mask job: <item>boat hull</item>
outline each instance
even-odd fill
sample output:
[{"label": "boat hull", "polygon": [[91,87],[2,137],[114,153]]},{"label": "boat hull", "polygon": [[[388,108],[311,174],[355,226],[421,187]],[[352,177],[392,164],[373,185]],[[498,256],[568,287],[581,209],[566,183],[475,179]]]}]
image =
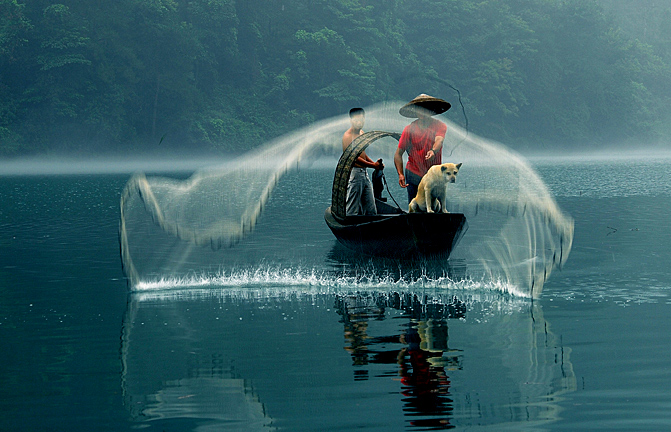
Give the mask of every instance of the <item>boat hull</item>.
[{"label": "boat hull", "polygon": [[466,231],[468,226],[465,215],[456,213],[407,213],[381,214],[373,216],[349,216],[344,219],[336,218],[328,207],[325,213],[325,221],[339,242],[350,249],[363,254],[395,258],[422,257],[437,259],[447,259]]}]

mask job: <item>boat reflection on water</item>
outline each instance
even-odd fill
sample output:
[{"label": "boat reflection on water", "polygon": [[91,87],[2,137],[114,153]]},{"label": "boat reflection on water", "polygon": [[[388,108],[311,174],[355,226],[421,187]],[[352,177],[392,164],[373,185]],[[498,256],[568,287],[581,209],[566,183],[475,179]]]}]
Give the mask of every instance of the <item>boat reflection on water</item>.
[{"label": "boat reflection on water", "polygon": [[[398,365],[397,375],[392,369],[380,373],[377,378],[387,377],[400,379],[400,392],[404,405],[403,409],[407,416],[418,418],[409,422],[413,426],[440,428],[452,428],[453,403],[450,392],[450,379],[447,372],[461,369],[462,356],[460,350],[448,348],[448,332],[447,319],[465,317],[466,305],[455,297],[447,304],[427,302],[416,294],[404,293],[394,293],[388,296],[379,295],[375,296],[348,295],[338,296],[336,303],[337,311],[342,317],[346,343],[345,350],[351,354],[355,380],[369,380],[369,364]],[[383,320],[389,307],[401,312],[407,322],[399,326],[399,334],[375,336],[369,335],[368,320]]]},{"label": "boat reflection on water", "polygon": [[337,278],[343,278],[359,282],[363,280],[375,279],[389,283],[409,285],[435,284],[449,286],[445,284],[456,283],[466,280],[468,267],[465,259],[445,259],[441,258],[435,259],[419,256],[403,259],[364,255],[352,251],[336,241],[326,256],[326,263],[331,267],[330,276]]},{"label": "boat reflection on water", "polygon": [[445,429],[468,426],[488,429],[536,427],[558,419],[562,394],[575,389],[575,378],[569,356],[570,352],[552,332],[537,302],[503,296],[499,292],[447,290],[435,287],[392,289],[387,287],[359,289],[333,286],[281,287],[251,283],[240,287],[175,288],[131,293],[122,331],[122,383],[125,403],[131,415],[144,428],[192,430],[352,430]]}]

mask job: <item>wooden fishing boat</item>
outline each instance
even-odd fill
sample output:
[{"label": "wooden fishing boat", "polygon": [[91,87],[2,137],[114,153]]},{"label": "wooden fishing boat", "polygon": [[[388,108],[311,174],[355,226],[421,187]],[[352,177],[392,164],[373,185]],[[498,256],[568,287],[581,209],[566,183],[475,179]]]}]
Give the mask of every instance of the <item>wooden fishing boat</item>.
[{"label": "wooden fishing boat", "polygon": [[468,226],[465,216],[459,213],[408,213],[376,198],[378,215],[368,215],[346,216],[346,198],[348,181],[354,163],[360,154],[375,140],[386,137],[400,138],[400,134],[391,132],[374,131],[366,133],[355,139],[343,153],[336,168],[332,192],[332,205],[325,210],[325,221],[339,242],[350,249],[364,254],[397,258],[419,257],[447,259],[457,245]]}]

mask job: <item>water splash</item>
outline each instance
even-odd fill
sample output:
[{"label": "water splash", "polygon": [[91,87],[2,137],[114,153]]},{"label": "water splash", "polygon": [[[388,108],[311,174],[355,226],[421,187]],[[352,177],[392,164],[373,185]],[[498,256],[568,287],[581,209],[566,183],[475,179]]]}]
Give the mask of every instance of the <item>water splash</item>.
[{"label": "water splash", "polygon": [[512,295],[516,297],[527,297],[526,293],[520,291],[517,287],[502,280],[487,280],[477,281],[469,279],[455,280],[447,276],[435,278],[424,277],[414,278],[397,277],[375,273],[352,275],[334,275],[330,272],[319,272],[312,269],[286,269],[258,268],[231,272],[223,271],[213,275],[207,274],[173,277],[160,277],[154,280],[141,281],[133,287],[133,292],[157,292],[164,296],[166,291],[175,292],[179,291],[197,293],[201,290],[210,291],[218,289],[238,290],[242,292],[257,290],[275,290],[305,293],[334,293],[352,290],[384,292],[407,291],[431,291],[443,294],[452,292],[467,293],[473,291],[490,291]]}]

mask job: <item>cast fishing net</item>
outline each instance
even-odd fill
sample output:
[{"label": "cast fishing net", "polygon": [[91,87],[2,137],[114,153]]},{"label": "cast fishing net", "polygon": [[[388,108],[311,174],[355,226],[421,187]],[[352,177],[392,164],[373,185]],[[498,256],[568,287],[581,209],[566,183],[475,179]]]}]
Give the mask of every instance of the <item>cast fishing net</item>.
[{"label": "cast fishing net", "polygon": [[[417,280],[401,274],[391,278],[357,274],[344,279],[327,269],[332,257],[328,249],[336,242],[323,220],[323,211],[330,204],[332,180],[338,156],[342,153],[341,134],[350,127],[347,115],[320,122],[281,137],[232,160],[198,171],[186,180],[136,174],[127,183],[121,195],[120,245],[124,270],[133,290],[175,285],[316,284],[327,286],[338,284],[414,284]],[[443,162],[463,163],[456,183],[449,186],[447,207],[450,212],[465,214],[470,227],[451,256],[469,267],[464,281],[456,282],[449,277],[432,278],[430,283],[452,287],[486,286],[536,298],[553,269],[565,262],[571,249],[574,221],[561,211],[544,182],[524,159],[502,145],[476,136],[440,116],[448,127],[443,153]],[[366,151],[374,159],[383,157],[389,193],[394,201],[407,211],[407,193],[397,185],[397,177],[392,160],[398,141],[387,136],[370,145]],[[366,109],[365,131],[379,130],[400,133],[410,121],[397,113],[403,102],[379,104]]]}]

